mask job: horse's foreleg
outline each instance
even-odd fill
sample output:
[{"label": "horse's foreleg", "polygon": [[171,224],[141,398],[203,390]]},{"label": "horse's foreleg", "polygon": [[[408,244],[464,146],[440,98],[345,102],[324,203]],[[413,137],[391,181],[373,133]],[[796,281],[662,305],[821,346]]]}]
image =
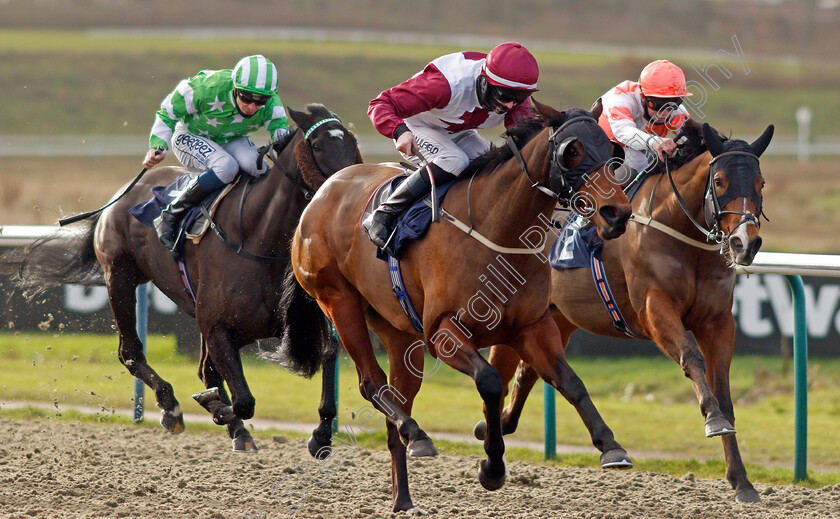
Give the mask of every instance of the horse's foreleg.
[{"label": "horse's foreleg", "polygon": [[[718,401],[721,411],[734,427],[735,419],[729,384],[729,370],[734,348],[735,324],[732,313],[728,311],[717,318],[706,320],[703,326],[695,331],[698,344],[707,360],[707,370],[706,377]],[[748,478],[740,453],[736,435],[728,434],[721,437],[724,449],[726,466],[726,477],[735,491],[735,501],[740,502],[761,502],[760,497]]]},{"label": "horse's foreleg", "polygon": [[335,391],[336,367],[339,349],[337,346],[322,360],[322,395],[318,410],[320,419],[319,425],[313,432],[308,442],[308,449],[311,455],[319,459],[324,459],[329,456],[330,449],[324,449],[331,445],[333,423],[337,413]]},{"label": "horse's foreleg", "polygon": [[556,323],[546,315],[543,319],[521,331],[515,346],[523,360],[532,366],[544,380],[556,389],[574,406],[590,433],[594,446],[602,452],[601,462],[602,468],[632,468],[632,462],[626,452],[614,438],[613,434],[595,407],[582,381],[576,374],[566,360],[564,348]]},{"label": "horse's foreleg", "polygon": [[[534,385],[539,378],[539,374],[525,362],[519,360],[519,356],[511,349],[494,346],[489,358],[490,364],[499,370],[505,387],[509,384],[512,378],[513,386],[509,393],[510,397],[508,404],[501,412],[501,423],[503,435],[509,435],[516,431],[527,398]],[[486,432],[486,422],[482,420],[475,425],[474,434],[477,439],[484,440]]]},{"label": "horse's foreleg", "polygon": [[119,358],[130,374],[144,382],[154,392],[158,407],[162,409],[161,425],[169,431],[175,433],[183,432],[185,428],[183,418],[183,414],[170,383],[161,378],[148,364],[143,351],[143,345],[136,332],[136,302],[135,289],[138,283],[140,274],[135,267],[124,265],[120,268],[115,264],[106,269],[106,276],[109,299],[119,333]]},{"label": "horse's foreleg", "polygon": [[[488,490],[497,490],[504,485],[508,472],[504,456],[505,448],[501,426],[501,410],[503,390],[502,380],[498,370],[489,364],[476,350],[473,342],[462,333],[460,329],[453,330],[448,328],[440,330],[442,338],[435,343],[437,355],[453,368],[470,376],[475,381],[476,387],[482,399],[486,426],[486,432],[484,440],[484,448],[487,458],[479,463],[478,478],[482,486]],[[439,335],[435,332],[431,337]],[[445,318],[440,322],[447,322]]]},{"label": "horse's foreleg", "polygon": [[690,379],[705,420],[705,435],[711,437],[735,433],[734,427],[721,411],[718,401],[712,392],[706,380],[706,366],[704,356],[685,328],[681,319],[673,310],[676,306],[667,294],[658,290],[650,290],[647,295],[643,311],[639,313],[639,317],[649,335],[665,353],[680,365],[686,377]]},{"label": "horse's foreleg", "polygon": [[207,391],[192,396],[213,415],[214,421],[219,424],[224,425],[232,442],[234,452],[256,452],[258,449],[252,437],[245,426],[243,421],[233,413],[231,401],[224,386],[224,379],[214,365],[210,356],[206,341],[201,337],[200,356],[198,375],[207,389],[216,388],[215,394],[210,398]]}]

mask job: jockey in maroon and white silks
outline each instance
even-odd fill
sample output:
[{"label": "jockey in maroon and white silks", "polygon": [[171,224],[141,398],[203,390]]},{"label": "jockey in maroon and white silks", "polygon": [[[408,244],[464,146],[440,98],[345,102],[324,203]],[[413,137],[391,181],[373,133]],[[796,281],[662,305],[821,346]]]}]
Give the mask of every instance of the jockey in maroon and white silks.
[{"label": "jockey in maroon and white silks", "polygon": [[610,139],[624,147],[625,163],[633,172],[616,173],[620,180],[631,180],[627,176],[641,171],[666,155],[670,156],[676,149],[674,141],[667,138],[670,133],[676,133],[690,116],[682,104],[683,97],[692,96],[686,91],[684,74],[679,67],[665,60],[657,60],[644,67],[638,82],[624,81],[608,91],[601,97],[603,110],[598,122]]},{"label": "jockey in maroon and white silks", "polygon": [[[411,149],[416,147],[429,161],[435,182],[442,182],[458,176],[472,160],[489,149],[489,142],[476,131],[481,128],[492,128],[504,124],[506,128],[515,125],[524,118],[533,117],[529,97],[537,88],[539,70],[536,59],[519,43],[509,42],[493,48],[489,53],[461,52],[445,55],[430,62],[423,70],[404,82],[380,93],[369,105],[368,114],[375,128],[384,136],[394,139],[397,150],[408,160],[416,164],[421,163]],[[430,182],[424,167],[410,176],[363,224],[376,245],[383,249],[388,239],[388,227],[404,209],[429,192]]]}]

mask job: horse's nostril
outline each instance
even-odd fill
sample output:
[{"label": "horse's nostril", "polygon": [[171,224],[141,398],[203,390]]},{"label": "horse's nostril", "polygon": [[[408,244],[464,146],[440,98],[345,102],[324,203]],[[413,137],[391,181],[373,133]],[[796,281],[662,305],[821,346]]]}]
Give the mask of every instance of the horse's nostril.
[{"label": "horse's nostril", "polygon": [[737,237],[732,237],[729,241],[729,245],[731,250],[736,254],[740,253],[743,249],[743,244],[741,238]]},{"label": "horse's nostril", "polygon": [[612,206],[604,206],[599,209],[599,213],[603,219],[611,225],[615,224],[619,218],[619,212],[616,207]]}]

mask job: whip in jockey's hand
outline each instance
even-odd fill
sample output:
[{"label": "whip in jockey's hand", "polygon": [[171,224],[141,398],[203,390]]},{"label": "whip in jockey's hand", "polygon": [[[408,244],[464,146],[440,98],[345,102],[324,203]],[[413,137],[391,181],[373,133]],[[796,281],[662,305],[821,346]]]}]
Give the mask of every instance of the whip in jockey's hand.
[{"label": "whip in jockey's hand", "polygon": [[166,149],[161,147],[155,148],[149,150],[146,155],[142,164],[145,169],[150,169],[164,160],[166,155]]}]

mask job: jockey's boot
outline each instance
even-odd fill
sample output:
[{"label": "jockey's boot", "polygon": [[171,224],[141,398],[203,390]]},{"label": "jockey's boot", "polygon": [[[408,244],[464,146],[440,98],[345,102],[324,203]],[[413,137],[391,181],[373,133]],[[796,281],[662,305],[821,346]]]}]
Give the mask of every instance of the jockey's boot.
[{"label": "jockey's boot", "polygon": [[[362,221],[362,225],[367,232],[372,242],[381,249],[385,249],[390,237],[391,226],[401,214],[423,196],[430,194],[431,186],[425,166],[410,173],[408,177],[402,182],[378,208]],[[454,179],[453,175],[433,164],[431,165],[436,183],[448,179]]]},{"label": "jockey's boot", "polygon": [[199,182],[198,177],[191,179],[179,196],[171,201],[162,211],[160,215],[154,220],[154,227],[161,241],[166,248],[172,250],[176,242],[178,231],[178,224],[185,215],[187,211],[204,200],[211,192],[205,190]]}]

